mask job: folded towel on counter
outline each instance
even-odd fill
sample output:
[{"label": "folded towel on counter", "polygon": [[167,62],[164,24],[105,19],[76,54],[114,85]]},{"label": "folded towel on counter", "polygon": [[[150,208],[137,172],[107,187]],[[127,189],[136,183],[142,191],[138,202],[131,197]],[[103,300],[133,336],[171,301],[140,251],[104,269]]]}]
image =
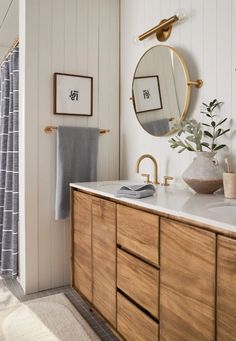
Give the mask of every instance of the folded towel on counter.
[{"label": "folded towel on counter", "polygon": [[70,211],[70,194],[69,183],[76,182],[85,182],[96,181],[97,177],[97,161],[98,147],[99,129],[95,128],[79,127],[65,127],[59,126],[57,132],[57,158],[56,181],[56,191],[55,214],[55,219],[64,219],[69,217]]},{"label": "folded towel on counter", "polygon": [[116,196],[116,197],[133,198],[138,199],[146,197],[151,196],[155,193],[156,190],[154,185],[150,184],[145,184],[147,185],[137,185],[123,186],[117,191]]}]

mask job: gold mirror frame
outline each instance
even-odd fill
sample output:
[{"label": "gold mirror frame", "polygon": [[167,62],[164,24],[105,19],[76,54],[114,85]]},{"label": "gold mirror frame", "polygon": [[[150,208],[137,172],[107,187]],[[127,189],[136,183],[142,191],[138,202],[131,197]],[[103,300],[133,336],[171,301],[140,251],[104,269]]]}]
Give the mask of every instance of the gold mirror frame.
[{"label": "gold mirror frame", "polygon": [[191,82],[188,69],[186,64],[183,58],[176,49],[167,45],[155,45],[147,50],[141,57],[138,62],[134,72],[132,84],[132,96],[130,99],[132,100],[134,111],[136,115],[136,117],[143,129],[148,133],[153,136],[158,137],[168,136],[173,134],[177,131],[174,129],[167,133],[163,135],[159,136],[153,134],[149,132],[145,129],[140,121],[136,112],[134,97],[134,92],[133,92],[135,76],[136,73],[140,63],[148,52],[155,48],[164,47],[169,49],[172,50],[177,57],[183,69],[186,81],[186,95],[183,110],[179,118],[179,122],[181,122],[185,119],[189,106],[191,90],[190,88],[192,85],[198,88],[202,87],[204,81],[200,80],[192,81]]}]

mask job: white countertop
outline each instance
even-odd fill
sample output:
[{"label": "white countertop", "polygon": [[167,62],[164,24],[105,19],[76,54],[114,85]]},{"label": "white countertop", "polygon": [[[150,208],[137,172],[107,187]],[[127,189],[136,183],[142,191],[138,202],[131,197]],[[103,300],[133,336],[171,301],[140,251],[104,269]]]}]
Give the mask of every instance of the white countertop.
[{"label": "white countertop", "polygon": [[176,217],[180,217],[198,223],[206,224],[211,226],[219,231],[222,229],[222,233],[228,232],[232,233],[236,233],[236,199],[225,199],[223,193],[219,192],[212,195],[198,194],[193,193],[190,189],[184,189],[177,185],[173,184],[167,187],[159,185],[157,186],[157,190],[154,196],[140,199],[117,198],[116,195],[117,190],[124,184],[137,184],[137,182],[122,180],[120,181],[108,181],[84,183],[76,183],[70,184],[70,186],[85,191],[103,196],[107,198],[111,198],[122,203],[126,203],[149,209],[161,213],[172,215]]}]

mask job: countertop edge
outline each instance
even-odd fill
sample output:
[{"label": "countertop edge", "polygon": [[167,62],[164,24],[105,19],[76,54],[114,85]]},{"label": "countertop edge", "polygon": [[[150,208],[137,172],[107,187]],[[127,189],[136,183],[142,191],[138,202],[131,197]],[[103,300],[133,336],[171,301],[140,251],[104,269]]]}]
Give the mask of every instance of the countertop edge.
[{"label": "countertop edge", "polygon": [[72,188],[80,190],[80,191],[91,195],[95,195],[101,198],[110,199],[114,202],[119,204],[123,204],[137,209],[143,209],[144,211],[159,215],[161,217],[168,218],[188,224],[194,226],[199,227],[212,232],[223,235],[227,237],[236,239],[236,226],[232,225],[203,217],[197,215],[186,213],[182,211],[176,211],[172,209],[165,208],[157,206],[151,205],[142,201],[138,202],[137,200],[119,197],[119,198],[112,194],[95,189],[84,186],[79,184],[71,183],[70,186]]}]

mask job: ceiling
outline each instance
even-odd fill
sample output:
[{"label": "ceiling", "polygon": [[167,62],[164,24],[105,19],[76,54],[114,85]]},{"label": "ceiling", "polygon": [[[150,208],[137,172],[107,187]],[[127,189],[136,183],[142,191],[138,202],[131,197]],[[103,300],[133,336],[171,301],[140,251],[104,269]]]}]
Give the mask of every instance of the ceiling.
[{"label": "ceiling", "polygon": [[4,56],[17,37],[19,36],[19,0],[0,0],[0,61]]}]

